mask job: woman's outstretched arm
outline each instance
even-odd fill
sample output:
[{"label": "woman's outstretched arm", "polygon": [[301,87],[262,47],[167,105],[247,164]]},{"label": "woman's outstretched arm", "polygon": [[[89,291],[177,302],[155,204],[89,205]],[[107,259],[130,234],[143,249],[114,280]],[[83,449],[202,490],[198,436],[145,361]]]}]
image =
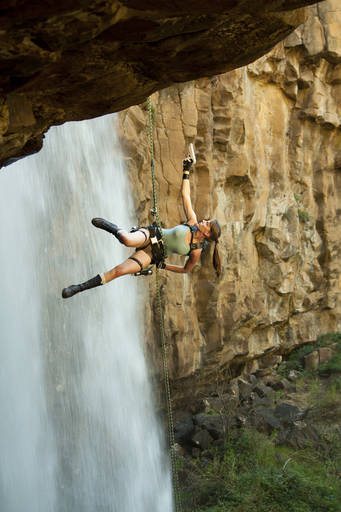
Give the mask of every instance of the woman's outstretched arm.
[{"label": "woman's outstretched arm", "polygon": [[191,159],[187,159],[183,161],[183,176],[181,189],[183,204],[185,212],[187,219],[187,223],[192,225],[197,224],[197,218],[192,206],[190,188],[190,183],[189,179],[190,173],[189,169],[191,164],[190,165]]},{"label": "woman's outstretched arm", "polygon": [[184,266],[183,266],[174,265],[166,263],[164,269],[166,270],[178,273],[186,273],[190,272],[197,262],[199,260],[202,249],[198,249],[192,251]]}]

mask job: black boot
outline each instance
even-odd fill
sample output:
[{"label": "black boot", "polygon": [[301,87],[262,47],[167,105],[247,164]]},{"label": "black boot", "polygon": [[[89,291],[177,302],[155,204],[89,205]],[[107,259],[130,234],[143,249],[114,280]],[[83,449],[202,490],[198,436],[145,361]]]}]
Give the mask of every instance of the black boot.
[{"label": "black boot", "polygon": [[93,218],[91,222],[96,227],[104,230],[112,234],[122,243],[120,236],[118,232],[122,230],[122,228],[120,228],[115,224],[111,223],[108,221],[104,219],[100,218]]},{"label": "black boot", "polygon": [[72,285],[62,290],[62,297],[65,298],[69,298],[78,293],[82,291],[96,287],[102,284],[102,280],[99,274],[93,278],[83,283],[76,285]]}]

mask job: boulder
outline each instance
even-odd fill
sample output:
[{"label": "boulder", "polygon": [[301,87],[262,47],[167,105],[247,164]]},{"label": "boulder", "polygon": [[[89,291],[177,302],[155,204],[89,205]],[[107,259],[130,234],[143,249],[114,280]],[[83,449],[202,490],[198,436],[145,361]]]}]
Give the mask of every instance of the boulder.
[{"label": "boulder", "polygon": [[274,413],[280,422],[285,426],[291,425],[300,418],[302,417],[303,413],[298,407],[290,403],[282,402],[275,407]]},{"label": "boulder", "polygon": [[274,381],[275,382],[268,384],[276,391],[283,391],[288,390],[291,388],[291,384],[287,379],[283,378],[283,379],[276,381],[278,382]]},{"label": "boulder", "polygon": [[193,448],[192,449],[192,454],[193,458],[198,458],[200,456],[201,452],[201,450],[199,448],[195,447]]},{"label": "boulder", "polygon": [[189,440],[194,430],[194,425],[192,417],[190,414],[187,414],[182,416],[179,420],[175,422],[174,427],[174,433],[175,441],[178,443],[183,443]]},{"label": "boulder", "polygon": [[242,428],[246,426],[248,422],[248,415],[238,414],[235,416],[235,420],[237,427]]},{"label": "boulder", "polygon": [[328,347],[323,347],[318,350],[319,356],[319,364],[322,364],[327,362],[332,358],[334,353],[332,349]]},{"label": "boulder", "polygon": [[304,357],[304,366],[305,370],[309,371],[318,367],[319,365],[319,352],[316,350]]},{"label": "boulder", "polygon": [[270,367],[268,368],[261,368],[256,371],[256,375],[258,379],[259,378],[271,375],[273,371],[274,370]]},{"label": "boulder", "polygon": [[252,391],[252,384],[251,384],[244,379],[240,378],[239,380],[238,378],[239,397],[241,401],[247,400],[250,396]]},{"label": "boulder", "polygon": [[267,397],[270,398],[274,393],[273,389],[270,387],[269,386],[258,383],[253,387],[253,391],[261,398]]},{"label": "boulder", "polygon": [[317,430],[313,425],[309,425],[302,421],[297,421],[290,428],[284,429],[279,431],[276,439],[276,443],[280,445],[288,445],[296,449],[303,449],[308,446],[311,446],[312,443],[318,443],[320,438],[319,434]]},{"label": "boulder", "polygon": [[229,383],[226,389],[226,390],[232,401],[237,402],[239,401],[239,390],[238,379],[232,379]]},{"label": "boulder", "polygon": [[219,396],[209,397],[203,400],[204,409],[205,413],[212,411],[221,412],[235,406],[238,402],[238,398],[233,395],[229,393],[224,393]]},{"label": "boulder", "polygon": [[301,373],[299,371],[295,370],[291,370],[288,375],[288,380],[292,382],[294,382],[299,378],[301,377]]},{"label": "boulder", "polygon": [[246,376],[246,378],[247,382],[248,382],[253,385],[255,385],[258,381],[257,377],[253,374],[250,374]]},{"label": "boulder", "polygon": [[214,439],[218,439],[224,437],[226,429],[226,421],[223,415],[218,414],[212,415],[201,413],[194,416],[194,421],[196,425],[200,428],[205,430],[209,432]]},{"label": "boulder", "polygon": [[198,448],[203,449],[201,450],[206,449],[210,446],[213,441],[213,437],[210,435],[208,431],[204,430],[198,430],[192,437],[192,441],[194,445]]},{"label": "boulder", "polygon": [[258,408],[252,413],[251,420],[252,424],[257,428],[257,430],[266,434],[271,434],[274,429],[280,429],[281,425],[280,421],[275,415],[273,410],[266,408]]}]

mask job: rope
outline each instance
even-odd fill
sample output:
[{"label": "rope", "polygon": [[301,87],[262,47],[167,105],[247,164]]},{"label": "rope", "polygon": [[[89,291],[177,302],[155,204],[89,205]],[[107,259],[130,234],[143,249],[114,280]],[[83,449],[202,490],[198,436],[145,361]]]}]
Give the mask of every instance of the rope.
[{"label": "rope", "polygon": [[156,186],[155,167],[154,162],[154,152],[153,129],[153,111],[151,103],[151,99],[149,96],[147,102],[149,117],[149,138],[150,144],[151,166],[152,185],[153,203],[152,214],[155,216],[156,222],[161,235],[164,249],[166,256],[167,254],[167,247],[162,228],[162,226],[158,211],[157,197]]},{"label": "rope", "polygon": [[[175,451],[174,424],[173,416],[168,363],[168,355],[162,306],[161,297],[161,292],[159,280],[159,270],[156,266],[155,280],[155,284],[157,299],[157,306],[161,339],[164,379],[167,404],[168,426],[168,432],[172,474],[172,478],[175,507],[175,512],[182,512],[181,496],[178,472],[178,465],[177,456]],[[161,234],[165,249],[166,250],[164,238],[158,211],[154,159],[153,124],[153,115],[150,96],[147,102],[149,114],[149,134],[151,161],[151,167],[153,194],[153,213],[155,216],[157,224]]]}]

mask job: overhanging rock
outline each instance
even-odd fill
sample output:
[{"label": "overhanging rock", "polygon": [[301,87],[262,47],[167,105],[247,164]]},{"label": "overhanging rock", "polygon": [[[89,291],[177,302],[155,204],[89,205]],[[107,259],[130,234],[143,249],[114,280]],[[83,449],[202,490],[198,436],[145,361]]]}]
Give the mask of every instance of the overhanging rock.
[{"label": "overhanging rock", "polygon": [[0,144],[1,150],[0,165],[37,151],[41,148],[44,134],[51,125],[94,117],[121,110],[141,102],[151,93],[175,83],[222,73],[249,63],[266,52],[305,20],[304,6],[314,3],[310,0],[201,0],[144,0],[124,0],[120,2],[111,0],[61,0],[57,2],[33,2],[29,0],[8,0],[1,4],[0,33]]}]

